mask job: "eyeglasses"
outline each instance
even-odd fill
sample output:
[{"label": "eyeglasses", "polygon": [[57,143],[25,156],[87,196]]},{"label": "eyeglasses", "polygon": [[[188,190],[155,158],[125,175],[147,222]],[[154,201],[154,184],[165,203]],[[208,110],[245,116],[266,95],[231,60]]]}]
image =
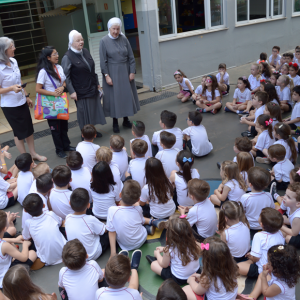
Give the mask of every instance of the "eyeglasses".
[{"label": "eyeglasses", "polygon": [[59,53],[57,52],[51,55],[52,56],[59,56]]}]

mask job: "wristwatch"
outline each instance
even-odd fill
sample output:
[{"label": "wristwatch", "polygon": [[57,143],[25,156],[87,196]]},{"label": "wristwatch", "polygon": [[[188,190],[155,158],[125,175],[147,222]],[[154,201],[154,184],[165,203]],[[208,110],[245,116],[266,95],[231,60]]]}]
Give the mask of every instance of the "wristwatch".
[{"label": "wristwatch", "polygon": [[105,74],[105,77],[109,75],[107,74]]},{"label": "wristwatch", "polygon": [[26,94],[28,95],[25,95],[26,98],[30,96],[30,93]]}]

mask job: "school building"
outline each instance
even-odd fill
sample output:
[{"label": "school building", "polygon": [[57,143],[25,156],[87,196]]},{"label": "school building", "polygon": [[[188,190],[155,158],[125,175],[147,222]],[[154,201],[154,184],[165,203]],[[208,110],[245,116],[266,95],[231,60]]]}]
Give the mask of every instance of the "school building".
[{"label": "school building", "polygon": [[138,86],[146,86],[152,91],[157,91],[175,84],[173,73],[178,68],[185,72],[189,78],[194,78],[216,71],[219,63],[226,63],[228,68],[244,64],[258,59],[261,52],[271,54],[272,46],[277,45],[281,47],[281,53],[300,44],[300,0],[15,0],[0,0],[0,36],[6,36],[14,39],[17,48],[16,55],[22,74],[23,80],[34,81],[36,63],[39,52],[46,44],[55,46],[61,58],[67,49],[68,41],[68,34],[73,28],[81,32],[85,40],[85,47],[89,49],[96,63],[96,70],[101,83],[102,77],[100,70],[99,42],[107,33],[107,23],[110,18],[115,16],[121,18],[123,22],[123,31],[132,46],[136,61],[137,69],[136,80]]}]

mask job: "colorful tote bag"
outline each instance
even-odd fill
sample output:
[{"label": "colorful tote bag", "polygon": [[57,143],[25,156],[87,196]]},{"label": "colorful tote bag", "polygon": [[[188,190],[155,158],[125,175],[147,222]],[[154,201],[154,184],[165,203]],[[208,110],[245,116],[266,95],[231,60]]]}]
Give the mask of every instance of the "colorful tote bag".
[{"label": "colorful tote bag", "polygon": [[[38,93],[36,95],[34,114],[35,119],[39,120],[48,119],[52,119],[69,120],[69,100],[68,100],[66,92],[65,92],[60,96],[58,97],[46,95],[42,95]],[[56,90],[57,87],[53,80],[51,76],[47,73],[52,83]]]}]

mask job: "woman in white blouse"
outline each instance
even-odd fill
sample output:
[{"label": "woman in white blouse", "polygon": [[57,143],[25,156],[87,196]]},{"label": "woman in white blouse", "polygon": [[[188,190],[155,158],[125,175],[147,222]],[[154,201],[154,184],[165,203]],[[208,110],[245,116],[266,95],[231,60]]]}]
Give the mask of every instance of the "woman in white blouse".
[{"label": "woman in white blouse", "polygon": [[14,135],[14,141],[20,153],[25,153],[26,151],[24,144],[24,139],[26,139],[30,153],[33,159],[40,161],[46,161],[47,158],[36,153],[34,145],[34,140],[33,133],[34,131],[29,108],[33,107],[32,101],[24,88],[20,87],[23,83],[21,79],[21,75],[17,61],[13,58],[16,48],[12,39],[5,37],[0,37],[0,84],[1,106],[3,112],[9,124],[12,128]]},{"label": "woman in white blouse", "polygon": [[[41,51],[36,72],[36,92],[40,94],[58,97],[65,91],[66,85],[66,77],[62,68],[58,63],[59,54],[53,46],[46,46]],[[47,119],[55,146],[56,150],[56,154],[61,158],[67,158],[65,151],[75,151],[77,148],[70,146],[70,141],[68,137],[68,120],[51,119]],[[54,83],[56,86],[55,88]]]}]

